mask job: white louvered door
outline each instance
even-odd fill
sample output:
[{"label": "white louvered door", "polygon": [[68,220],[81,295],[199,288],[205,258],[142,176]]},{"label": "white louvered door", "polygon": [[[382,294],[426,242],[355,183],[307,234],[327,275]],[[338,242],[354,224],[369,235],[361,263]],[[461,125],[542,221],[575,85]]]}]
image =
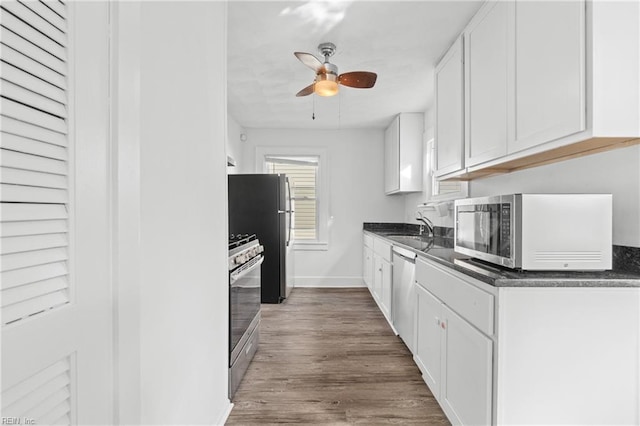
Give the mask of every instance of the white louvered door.
[{"label": "white louvered door", "polygon": [[[89,256],[101,253],[93,247],[107,244],[108,240],[86,243],[91,237],[76,232],[78,220],[86,221],[84,214],[78,215],[77,206],[90,192],[107,193],[107,188],[91,188],[92,180],[82,181],[74,160],[81,159],[75,147],[91,141],[80,139],[81,131],[71,138],[75,128],[72,108],[74,92],[83,90],[82,85],[74,85],[73,71],[70,7],[60,0],[4,0],[0,3],[1,55],[0,69],[1,121],[0,180],[2,347],[2,417],[21,424],[64,424],[109,422],[110,404],[108,326],[109,290],[102,279],[91,280],[76,272],[83,270],[79,253]],[[97,58],[106,49],[96,46]],[[108,67],[103,72],[108,82]],[[106,256],[100,263],[108,264]]]}]

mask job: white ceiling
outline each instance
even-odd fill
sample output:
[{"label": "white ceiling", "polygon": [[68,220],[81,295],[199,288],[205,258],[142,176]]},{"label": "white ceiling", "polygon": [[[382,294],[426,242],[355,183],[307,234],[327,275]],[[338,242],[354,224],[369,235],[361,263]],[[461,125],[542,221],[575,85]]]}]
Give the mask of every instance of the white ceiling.
[{"label": "white ceiling", "polygon": [[[264,1],[230,1],[228,7],[228,112],[241,126],[249,128],[308,128],[325,129],[370,127],[385,128],[396,113],[425,111],[433,99],[433,70],[436,63],[480,6],[482,1],[345,1],[294,1],[278,2]],[[373,89],[355,89],[342,86],[338,95],[330,98],[316,96],[294,97],[297,92],[313,82],[314,72],[296,59],[294,51],[308,52],[318,57],[317,45],[328,41],[337,45],[337,51],[330,61],[338,67],[340,73],[352,71],[373,71],[379,76]],[[314,108],[316,119],[312,120]]]}]

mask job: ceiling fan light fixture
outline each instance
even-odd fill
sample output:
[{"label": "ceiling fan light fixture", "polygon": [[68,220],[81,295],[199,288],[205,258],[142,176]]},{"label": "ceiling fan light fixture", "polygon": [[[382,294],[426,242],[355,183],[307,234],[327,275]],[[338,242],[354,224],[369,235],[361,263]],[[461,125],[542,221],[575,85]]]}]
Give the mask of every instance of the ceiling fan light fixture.
[{"label": "ceiling fan light fixture", "polygon": [[327,97],[337,95],[339,88],[336,74],[327,73],[325,74],[320,74],[318,75],[314,86],[314,90],[317,95]]}]

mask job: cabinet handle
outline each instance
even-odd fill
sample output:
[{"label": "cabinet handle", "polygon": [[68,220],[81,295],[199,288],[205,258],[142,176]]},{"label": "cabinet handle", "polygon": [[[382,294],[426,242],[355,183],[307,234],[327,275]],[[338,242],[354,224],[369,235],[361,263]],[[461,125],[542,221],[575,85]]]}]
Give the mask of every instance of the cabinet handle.
[{"label": "cabinet handle", "polygon": [[436,321],[436,323],[439,327],[441,322],[440,319],[436,317],[435,319]]}]

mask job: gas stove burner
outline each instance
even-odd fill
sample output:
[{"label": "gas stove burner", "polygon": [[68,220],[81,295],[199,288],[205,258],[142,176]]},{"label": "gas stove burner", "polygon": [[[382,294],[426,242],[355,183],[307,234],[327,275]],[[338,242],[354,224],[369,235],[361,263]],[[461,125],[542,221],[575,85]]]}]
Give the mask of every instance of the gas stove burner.
[{"label": "gas stove burner", "polygon": [[257,239],[257,236],[254,234],[231,234],[229,238],[229,250],[236,248]]}]

